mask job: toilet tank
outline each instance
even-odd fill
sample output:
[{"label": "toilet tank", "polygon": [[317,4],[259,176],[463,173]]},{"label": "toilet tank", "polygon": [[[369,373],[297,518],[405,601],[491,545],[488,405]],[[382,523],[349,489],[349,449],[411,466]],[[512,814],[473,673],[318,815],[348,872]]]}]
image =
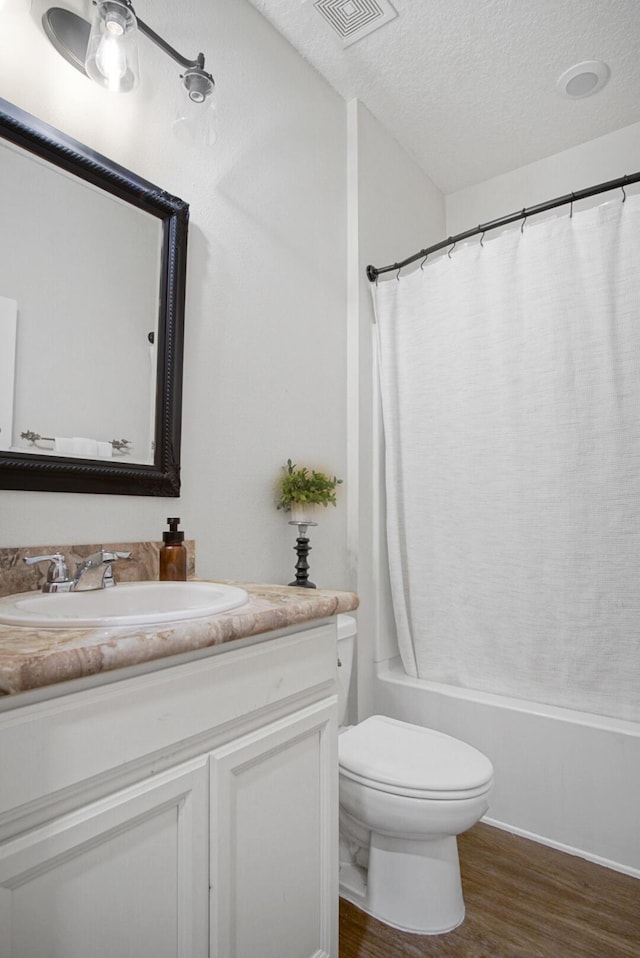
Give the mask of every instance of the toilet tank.
[{"label": "toilet tank", "polygon": [[357,625],[355,618],[344,614],[339,614],[337,618],[338,652],[338,670],[337,668],[339,725],[343,727],[347,722],[347,716],[349,693],[352,671]]}]

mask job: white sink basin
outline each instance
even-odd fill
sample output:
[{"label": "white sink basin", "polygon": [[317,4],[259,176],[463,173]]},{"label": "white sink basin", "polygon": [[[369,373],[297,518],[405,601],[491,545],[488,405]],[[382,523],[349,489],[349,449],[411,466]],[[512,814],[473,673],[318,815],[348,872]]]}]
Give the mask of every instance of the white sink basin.
[{"label": "white sink basin", "polygon": [[31,592],[0,598],[0,623],[41,628],[76,628],[136,625],[145,626],[209,616],[241,606],[249,599],[246,590],[233,586],[208,582],[166,582],[147,581],[125,583],[106,589],[84,592],[46,594]]}]

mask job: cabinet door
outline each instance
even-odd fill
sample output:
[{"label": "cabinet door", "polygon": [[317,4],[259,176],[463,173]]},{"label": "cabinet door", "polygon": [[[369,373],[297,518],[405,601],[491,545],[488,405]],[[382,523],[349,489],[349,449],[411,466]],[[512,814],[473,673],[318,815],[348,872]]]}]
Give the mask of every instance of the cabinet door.
[{"label": "cabinet door", "polygon": [[211,753],[211,958],[337,958],[337,912],[338,896],[337,855],[337,702],[334,696],[247,735]]},{"label": "cabinet door", "polygon": [[208,834],[208,789],[207,758],[203,757],[165,772],[23,834],[0,846],[0,958],[167,958],[206,958],[208,950],[207,852]]}]

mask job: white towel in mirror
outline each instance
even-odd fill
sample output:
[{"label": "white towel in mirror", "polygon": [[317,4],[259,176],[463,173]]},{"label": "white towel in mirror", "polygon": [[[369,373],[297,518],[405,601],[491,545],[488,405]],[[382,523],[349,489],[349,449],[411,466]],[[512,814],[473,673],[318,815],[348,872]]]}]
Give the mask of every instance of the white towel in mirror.
[{"label": "white towel in mirror", "polygon": [[56,437],[54,441],[54,452],[62,456],[72,456],[90,459],[107,458],[111,458],[112,454],[112,443],[99,441],[93,439],[80,437]]},{"label": "white towel in mirror", "polygon": [[113,448],[111,442],[99,441],[97,442],[98,449],[97,458],[112,458]]}]

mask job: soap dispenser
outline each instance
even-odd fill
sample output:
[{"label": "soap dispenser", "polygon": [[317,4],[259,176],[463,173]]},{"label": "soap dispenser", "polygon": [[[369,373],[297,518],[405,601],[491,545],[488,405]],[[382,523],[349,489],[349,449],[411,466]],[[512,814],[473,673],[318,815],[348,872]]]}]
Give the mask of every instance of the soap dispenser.
[{"label": "soap dispenser", "polygon": [[163,532],[163,544],[159,554],[159,581],[186,581],[187,575],[187,552],[184,542],[184,532],[177,529],[181,518],[168,518],[169,531]]}]

